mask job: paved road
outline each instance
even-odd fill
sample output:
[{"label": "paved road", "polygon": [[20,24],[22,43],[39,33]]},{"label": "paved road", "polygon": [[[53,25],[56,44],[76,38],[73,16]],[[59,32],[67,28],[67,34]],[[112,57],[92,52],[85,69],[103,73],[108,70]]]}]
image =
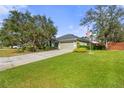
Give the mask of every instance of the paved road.
[{"label": "paved road", "polygon": [[72,48],[68,48],[66,49],[54,50],[42,52],[27,54],[18,56],[8,57],[0,57],[0,71],[15,67],[17,66],[26,64],[40,60],[46,59],[49,58],[60,55],[63,55],[61,54],[72,52],[73,49]]}]

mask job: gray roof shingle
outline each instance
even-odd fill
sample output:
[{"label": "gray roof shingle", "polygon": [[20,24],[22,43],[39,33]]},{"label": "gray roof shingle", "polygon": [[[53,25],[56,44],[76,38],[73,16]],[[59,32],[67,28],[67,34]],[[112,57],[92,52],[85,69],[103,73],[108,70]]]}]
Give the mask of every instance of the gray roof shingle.
[{"label": "gray roof shingle", "polygon": [[72,34],[67,34],[62,36],[57,38],[58,41],[61,42],[72,42],[76,41],[79,37]]},{"label": "gray roof shingle", "polygon": [[79,41],[89,43],[89,42],[88,38],[84,37],[81,37],[81,38],[72,34],[67,34],[62,36],[61,36],[57,38],[57,41],[62,42],[73,42],[78,40]]}]

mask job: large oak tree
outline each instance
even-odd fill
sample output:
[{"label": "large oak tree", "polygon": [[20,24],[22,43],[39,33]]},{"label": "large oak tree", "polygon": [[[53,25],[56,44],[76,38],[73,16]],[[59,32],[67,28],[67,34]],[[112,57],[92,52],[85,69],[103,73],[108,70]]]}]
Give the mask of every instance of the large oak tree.
[{"label": "large oak tree", "polygon": [[43,48],[50,47],[51,47],[51,40],[56,37],[55,36],[57,32],[57,28],[56,27],[51,19],[46,17],[47,16],[35,15],[31,15],[31,13],[27,11],[28,12],[23,13],[16,10],[12,10],[14,11],[10,11],[8,18],[4,20],[3,25],[1,31],[1,36],[2,40],[0,41],[5,41],[2,43],[6,46],[10,46],[17,45],[21,47],[21,48],[25,50],[26,49],[28,49],[32,51],[36,51]]},{"label": "large oak tree", "polygon": [[81,19],[81,21],[80,25],[83,26],[88,25],[92,26],[92,31],[96,32],[99,39],[103,42],[109,42],[107,41],[117,42],[124,41],[124,23],[123,25],[124,21],[124,8],[121,6],[109,5],[111,6],[105,5],[107,6],[100,5],[99,6],[95,6],[95,8],[91,8],[91,9],[87,11],[85,17]]}]

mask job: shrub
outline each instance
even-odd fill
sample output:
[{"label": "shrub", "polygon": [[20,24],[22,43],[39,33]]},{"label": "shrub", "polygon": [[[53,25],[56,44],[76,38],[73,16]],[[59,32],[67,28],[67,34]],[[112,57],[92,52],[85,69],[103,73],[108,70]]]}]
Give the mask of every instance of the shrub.
[{"label": "shrub", "polygon": [[94,50],[105,50],[105,46],[103,45],[96,45],[92,44],[91,49]]},{"label": "shrub", "polygon": [[79,53],[83,52],[87,52],[87,48],[78,48],[74,49],[74,52],[81,52]]},{"label": "shrub", "polygon": [[46,46],[44,50],[47,50],[45,51],[56,49],[54,47]]},{"label": "shrub", "polygon": [[81,45],[79,41],[77,41],[77,48],[84,48],[88,49],[88,46],[86,45]]},{"label": "shrub", "polygon": [[77,48],[80,48],[80,43],[81,42],[77,41]]},{"label": "shrub", "polygon": [[88,49],[88,46],[86,45],[80,45],[79,49],[80,48],[84,48]]},{"label": "shrub", "polygon": [[91,50],[89,49],[91,48],[93,50],[105,50],[105,45],[102,45],[98,44],[100,45],[93,44],[92,43],[90,47],[90,44],[88,44],[87,49]]}]

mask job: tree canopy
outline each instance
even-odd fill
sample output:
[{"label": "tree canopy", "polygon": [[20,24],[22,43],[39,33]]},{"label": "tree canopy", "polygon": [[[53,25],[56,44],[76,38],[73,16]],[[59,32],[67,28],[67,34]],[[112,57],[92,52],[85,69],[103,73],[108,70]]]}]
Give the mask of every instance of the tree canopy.
[{"label": "tree canopy", "polygon": [[4,46],[11,46],[16,45],[20,46],[24,51],[27,48],[32,50],[30,51],[37,51],[38,49],[42,49],[47,47],[51,47],[51,40],[56,37],[55,36],[57,32],[57,27],[56,27],[51,19],[46,17],[47,16],[35,15],[31,15],[31,13],[27,11],[23,13],[16,10],[14,10],[9,12],[9,15],[7,19],[5,19],[4,18],[3,25],[0,32],[1,32],[1,41],[5,41],[3,42],[2,42]]},{"label": "tree canopy", "polygon": [[81,19],[80,25],[82,26],[86,26],[87,25],[92,26],[92,31],[96,32],[99,39],[104,42],[105,40],[110,41],[117,42],[124,41],[124,9],[120,6],[112,5],[108,6],[110,5],[98,5],[100,6],[95,6],[95,8],[91,8],[91,9],[87,11],[85,17]]}]

